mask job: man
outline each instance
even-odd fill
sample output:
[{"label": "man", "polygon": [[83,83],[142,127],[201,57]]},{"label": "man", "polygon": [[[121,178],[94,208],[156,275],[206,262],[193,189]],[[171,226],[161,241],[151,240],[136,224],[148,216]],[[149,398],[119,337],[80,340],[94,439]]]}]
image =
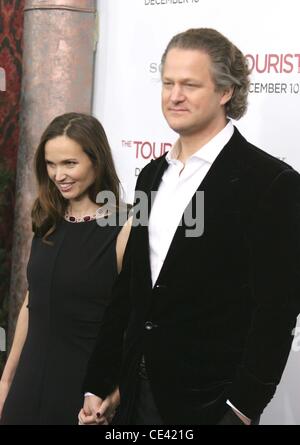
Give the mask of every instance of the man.
[{"label": "man", "polygon": [[[248,143],[233,125],[229,118],[239,119],[245,113],[249,82],[247,63],[241,52],[224,36],[212,29],[191,29],[172,38],[162,58],[162,106],[164,115],[170,127],[179,134],[179,139],[169,154],[152,162],[144,168],[138,179],[136,189],[148,194],[150,214],[148,227],[133,223],[124,266],[114,290],[112,303],[108,309],[87,374],[85,389],[96,395],[86,394],[84,407],[79,416],[81,423],[107,423],[117,403],[116,387],[120,386],[121,402],[114,422],[121,424],[257,424],[260,415],[275,393],[287,360],[293,338],[292,333],[300,306],[300,175],[289,166]],[[201,236],[191,236],[184,218],[186,208],[197,212],[197,193],[204,192],[204,230]],[[158,192],[151,207],[150,195],[154,190]]]}]

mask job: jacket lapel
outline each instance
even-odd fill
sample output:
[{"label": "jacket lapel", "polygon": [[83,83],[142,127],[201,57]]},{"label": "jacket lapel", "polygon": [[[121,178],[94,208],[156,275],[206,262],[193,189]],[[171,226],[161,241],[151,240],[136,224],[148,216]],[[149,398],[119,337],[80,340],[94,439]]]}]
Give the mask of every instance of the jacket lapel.
[{"label": "jacket lapel", "polygon": [[142,258],[136,263],[145,279],[145,284],[150,292],[152,288],[151,269],[150,263],[149,240],[149,233],[148,226],[149,218],[153,201],[152,197],[158,189],[163,175],[165,171],[168,167],[168,164],[164,156],[157,165],[155,170],[149,171],[149,176],[141,186],[138,186],[142,191],[146,193],[147,197],[147,222],[146,226],[136,226],[135,231],[136,252],[140,254],[142,251]]}]

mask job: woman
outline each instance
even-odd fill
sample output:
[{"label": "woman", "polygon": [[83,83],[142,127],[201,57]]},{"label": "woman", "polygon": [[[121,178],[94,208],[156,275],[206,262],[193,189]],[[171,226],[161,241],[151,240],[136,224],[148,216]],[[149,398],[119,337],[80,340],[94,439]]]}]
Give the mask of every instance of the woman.
[{"label": "woman", "polygon": [[[129,224],[119,225],[100,224],[100,219],[105,214],[96,202],[97,193],[104,190],[112,192],[119,203],[119,182],[105,132],[101,125],[94,117],[76,113],[68,113],[54,119],[43,134],[35,156],[35,169],[38,185],[38,197],[33,205],[32,218],[34,235],[27,273],[29,286],[27,294],[19,315],[14,342],[0,384],[0,408],[1,424],[76,424],[78,411],[82,405],[81,387],[88,360],[94,345],[104,311],[109,302],[112,285],[121,267],[123,255],[129,233]],[[117,405],[119,395],[116,391],[115,400]]]}]

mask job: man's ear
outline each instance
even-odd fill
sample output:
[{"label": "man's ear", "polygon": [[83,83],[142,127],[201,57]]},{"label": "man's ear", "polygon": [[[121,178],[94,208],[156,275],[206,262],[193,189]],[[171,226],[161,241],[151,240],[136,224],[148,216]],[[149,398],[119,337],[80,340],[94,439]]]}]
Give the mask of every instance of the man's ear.
[{"label": "man's ear", "polygon": [[234,87],[230,87],[222,92],[222,94],[220,104],[223,105],[224,105],[229,102],[232,97],[234,91]]}]

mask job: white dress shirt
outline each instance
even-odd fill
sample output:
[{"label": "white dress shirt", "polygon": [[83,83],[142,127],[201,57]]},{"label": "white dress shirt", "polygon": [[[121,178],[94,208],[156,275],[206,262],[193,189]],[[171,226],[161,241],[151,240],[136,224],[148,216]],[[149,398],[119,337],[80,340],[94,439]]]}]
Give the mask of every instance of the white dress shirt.
[{"label": "white dress shirt", "polygon": [[206,144],[191,156],[184,165],[181,161],[177,159],[180,148],[180,141],[177,142],[166,156],[166,160],[169,165],[163,176],[157,193],[154,200],[149,219],[149,243],[152,284],[154,287],[173,238],[184,211],[218,155],[233,135],[234,128],[231,120],[224,128]]}]

